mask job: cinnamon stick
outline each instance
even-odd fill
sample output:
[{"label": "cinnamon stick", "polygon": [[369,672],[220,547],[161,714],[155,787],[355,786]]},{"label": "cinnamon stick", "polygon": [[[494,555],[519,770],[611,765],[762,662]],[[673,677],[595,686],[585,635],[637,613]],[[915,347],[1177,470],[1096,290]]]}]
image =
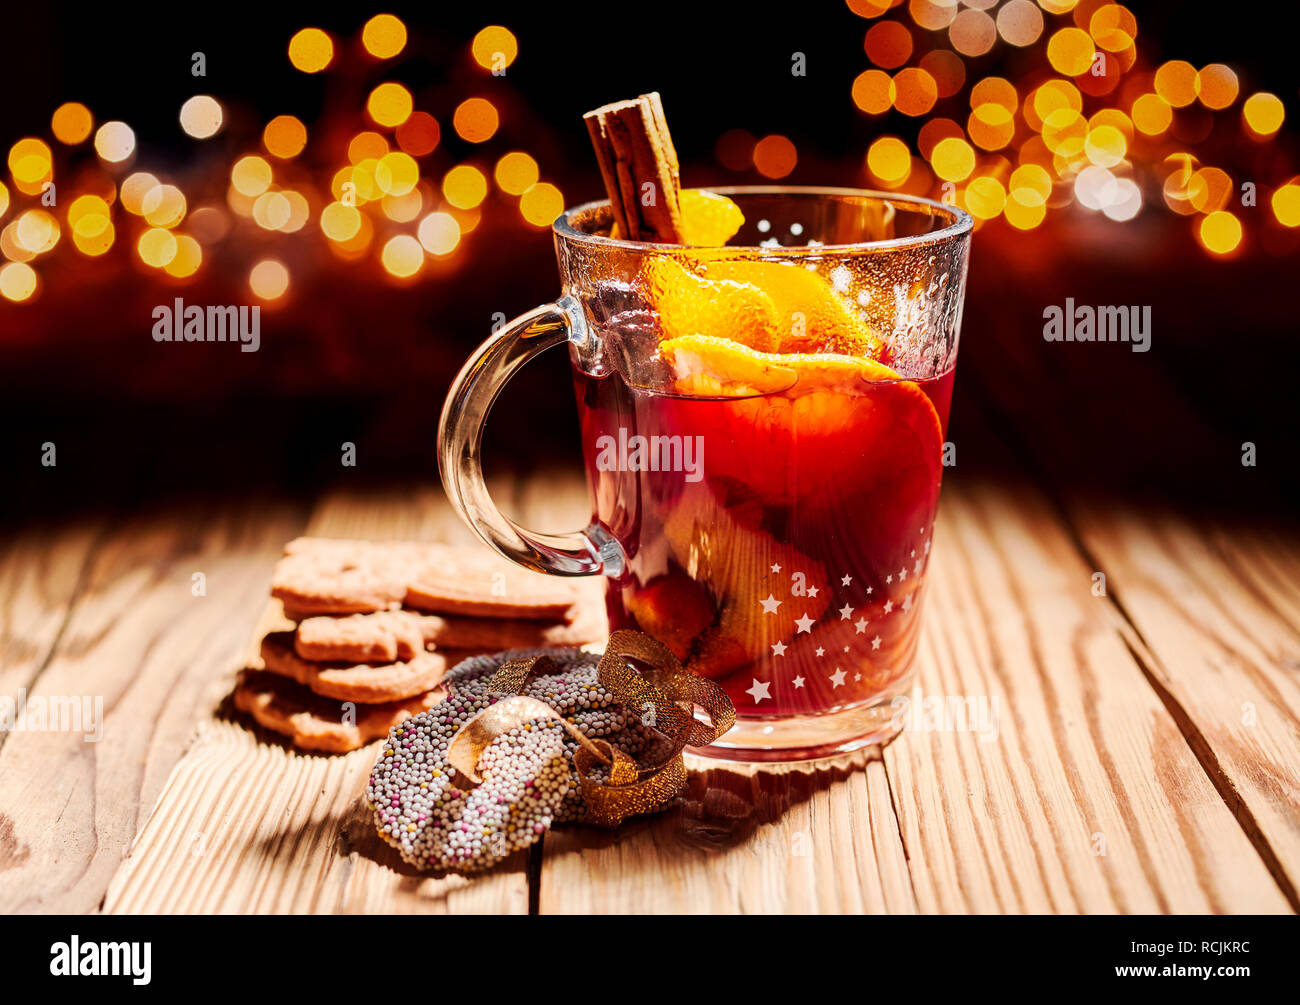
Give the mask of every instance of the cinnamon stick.
[{"label": "cinnamon stick", "polygon": [[678,159],[667,126],[659,94],[653,91],[635,99],[607,104],[584,115],[620,236],[635,240],[682,244],[679,196],[680,187]]}]

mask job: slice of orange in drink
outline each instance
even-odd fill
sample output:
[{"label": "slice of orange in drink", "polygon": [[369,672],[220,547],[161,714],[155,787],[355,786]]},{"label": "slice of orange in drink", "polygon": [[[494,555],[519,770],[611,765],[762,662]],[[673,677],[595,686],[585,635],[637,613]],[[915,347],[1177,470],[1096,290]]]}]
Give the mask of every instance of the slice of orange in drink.
[{"label": "slice of orange in drink", "polygon": [[877,356],[882,344],[866,323],[820,273],[794,263],[734,259],[708,262],[703,271],[707,279],[732,281],[761,289],[770,297],[780,313],[780,333],[774,346],[784,352],[828,352],[853,356]]},{"label": "slice of orange in drink", "polygon": [[711,408],[705,443],[705,467],[708,475],[736,479],[769,505],[819,505],[901,479],[914,485],[910,492],[937,493],[941,471],[943,431],[935,407],[920,386],[880,363],[864,358],[829,354],[765,353],[726,339],[706,336],[683,336],[660,343],[661,354],[674,373],[674,389],[683,395],[731,398]]},{"label": "slice of orange in drink", "polygon": [[679,199],[683,243],[688,245],[714,247],[724,245],[739,229],[744,222],[743,213],[732,200],[719,194],[700,189],[685,189],[680,192]]},{"label": "slice of orange in drink", "polygon": [[[732,493],[724,482],[687,484],[664,514],[663,534],[674,559],[698,589],[706,589],[717,612],[702,631],[694,632],[684,659],[688,670],[714,679],[746,666],[770,653],[772,645],[791,641],[798,630],[794,620],[801,614],[815,622],[826,612],[831,594],[825,567],[790,544],[776,538],[762,526],[765,503],[744,492]],[[792,570],[798,570],[811,590],[798,601],[799,613],[775,616],[776,607],[761,604],[762,597],[788,597]]]},{"label": "slice of orange in drink", "polygon": [[[679,192],[680,226],[682,233],[682,244],[701,247],[719,247],[725,244],[739,229],[744,222],[743,214],[737,205],[727,197],[702,189],[684,189]],[[615,222],[611,227],[609,237],[616,239],[623,237]]]},{"label": "slice of orange in drink", "polygon": [[761,289],[750,284],[723,279],[713,280],[703,278],[673,255],[651,255],[642,266],[642,277],[648,294],[657,312],[664,337],[669,339],[706,333],[728,339],[761,350],[777,349],[781,326],[781,315],[771,297]]}]

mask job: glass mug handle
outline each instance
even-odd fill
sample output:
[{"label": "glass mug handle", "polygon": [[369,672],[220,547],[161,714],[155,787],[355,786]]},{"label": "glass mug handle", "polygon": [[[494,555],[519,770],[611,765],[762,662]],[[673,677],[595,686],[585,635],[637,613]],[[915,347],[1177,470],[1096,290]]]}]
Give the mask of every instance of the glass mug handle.
[{"label": "glass mug handle", "polygon": [[505,557],[532,570],[566,576],[601,574],[615,578],[621,575],[626,561],[621,546],[603,527],[593,522],[583,530],[558,534],[528,531],[504,515],[492,500],[483,478],[481,452],[483,430],[491,407],[512,376],[528,361],[552,346],[573,341],[586,353],[594,349],[594,336],[589,333],[578,301],[566,296],[516,317],[474,351],[451,385],[442,411],[438,436],[439,467],[445,491],[455,511],[483,540]]}]

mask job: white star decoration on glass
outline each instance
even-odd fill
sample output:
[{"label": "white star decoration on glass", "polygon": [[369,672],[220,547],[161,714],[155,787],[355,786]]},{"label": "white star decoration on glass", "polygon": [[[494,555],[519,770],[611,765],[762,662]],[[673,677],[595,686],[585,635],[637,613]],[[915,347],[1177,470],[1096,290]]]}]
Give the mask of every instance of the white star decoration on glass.
[{"label": "white star decoration on glass", "polygon": [[[917,586],[930,550],[930,541],[925,539],[926,529],[922,528],[916,547],[910,549],[908,560],[902,567],[883,576],[883,584],[888,584],[879,604],[869,599],[875,594],[874,587],[865,583],[854,587],[855,575],[847,572],[838,576],[841,596],[835,598],[834,579],[815,585],[806,585],[805,573],[797,571],[787,574],[792,582],[783,586],[773,582],[775,589],[759,602],[763,613],[779,615],[773,623],[778,640],[770,644],[772,657],[787,657],[793,662],[781,664],[792,673],[786,677],[784,669],[777,681],[760,682],[756,677],[747,692],[755,704],[772,699],[771,690],[773,683],[799,690],[807,687],[806,667],[800,663],[808,657],[796,640],[802,634],[814,635],[819,643],[812,651],[819,660],[828,656],[827,641],[844,642],[846,629],[835,629],[827,622],[834,618],[832,611],[839,611],[839,621],[851,622],[856,634],[864,637],[860,644],[842,646],[844,661],[864,660],[866,652],[880,652],[885,640],[881,634],[867,636],[872,621],[899,608],[906,613],[912,610],[915,590],[907,591],[903,585],[911,574]],[[808,608],[804,610],[801,617],[789,621],[790,614],[779,616],[785,599],[818,598],[823,591],[829,595],[827,603],[829,618],[820,623]],[[850,676],[853,682],[861,683],[865,676],[850,663],[847,670],[837,665],[826,677],[833,690],[847,685]],[[769,565],[772,574],[782,574],[784,568],[779,561]],[[785,594],[784,599],[777,599],[776,589]],[[895,600],[891,594],[903,594],[902,600]],[[860,616],[854,601],[863,606]],[[839,600],[843,606],[835,607],[834,600]]]},{"label": "white star decoration on glass", "polygon": [[745,692],[753,697],[755,704],[765,699],[771,699],[770,690],[770,684],[767,682],[760,682],[754,677],[752,687]]}]

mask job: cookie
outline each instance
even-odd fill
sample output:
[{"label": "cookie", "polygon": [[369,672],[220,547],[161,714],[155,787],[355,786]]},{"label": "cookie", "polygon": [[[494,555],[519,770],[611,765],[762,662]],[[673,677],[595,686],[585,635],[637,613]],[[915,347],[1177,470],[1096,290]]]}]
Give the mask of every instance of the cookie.
[{"label": "cookie", "polygon": [[425,568],[408,586],[404,599],[404,606],[426,612],[484,617],[571,622],[577,618],[581,597],[581,586],[571,581],[529,571],[482,552],[462,553],[455,562]]},{"label": "cookie", "polygon": [[315,616],[302,621],[295,632],[294,649],[301,658],[316,661],[383,662],[411,659],[427,648],[484,650],[578,646],[599,640],[607,634],[604,612],[586,607],[573,623],[429,615],[406,611],[388,611],[339,617]]},{"label": "cookie", "polygon": [[417,570],[438,561],[446,546],[405,542],[371,542],[342,539],[298,538],[286,544],[284,557],[274,566],[271,595],[282,600],[287,609],[314,614],[343,614],[394,609],[400,607],[407,585]]},{"label": "cookie", "polygon": [[295,747],[305,751],[339,753],[355,750],[386,735],[393,727],[411,716],[436,705],[446,694],[441,690],[434,690],[400,701],[369,705],[343,703],[326,699],[287,679],[263,670],[248,669],[242,672],[233,695],[234,704],[264,727],[289,738]]},{"label": "cookie", "polygon": [[293,650],[293,632],[272,632],[261,643],[261,655],[266,671],[291,679],[322,696],[339,700],[370,704],[401,700],[430,690],[438,685],[447,669],[474,653],[457,651],[435,652],[421,651],[409,660],[384,663],[321,663],[305,660]]},{"label": "cookie", "polygon": [[349,614],[394,610],[404,605],[425,612],[546,620],[575,620],[582,588],[575,583],[520,568],[482,548],[414,542],[380,542],[301,538],[289,542],[273,573],[271,594],[283,602],[287,615],[297,618],[322,614]]}]

